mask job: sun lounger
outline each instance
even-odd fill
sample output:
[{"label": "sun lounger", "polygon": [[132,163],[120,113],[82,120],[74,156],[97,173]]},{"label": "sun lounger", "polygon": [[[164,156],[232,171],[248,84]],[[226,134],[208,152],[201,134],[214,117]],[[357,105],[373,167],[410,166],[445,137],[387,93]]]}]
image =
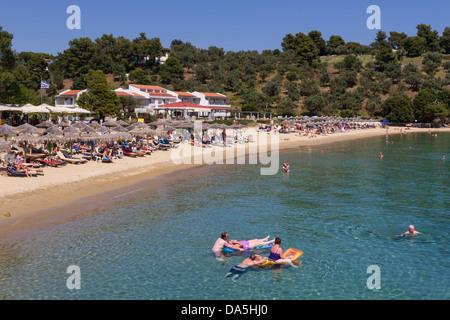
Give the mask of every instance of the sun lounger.
[{"label": "sun lounger", "polygon": [[[28,175],[24,172],[19,172],[14,164],[9,164],[6,168],[7,174],[11,176],[16,176],[25,177]],[[28,173],[31,175],[37,175],[37,172],[35,171],[29,171]]]},{"label": "sun lounger", "polygon": [[85,159],[74,159],[65,157],[65,156],[60,150],[59,152],[58,150],[57,155],[60,159],[69,163],[78,164],[83,163],[88,161]]},{"label": "sun lounger", "polygon": [[44,165],[48,165],[53,167],[57,167],[66,164],[65,162],[61,161],[52,160],[40,159],[36,159],[36,162],[40,163]]},{"label": "sun lounger", "polygon": [[138,154],[134,152],[125,150],[123,152],[125,156],[136,157],[138,156]]}]

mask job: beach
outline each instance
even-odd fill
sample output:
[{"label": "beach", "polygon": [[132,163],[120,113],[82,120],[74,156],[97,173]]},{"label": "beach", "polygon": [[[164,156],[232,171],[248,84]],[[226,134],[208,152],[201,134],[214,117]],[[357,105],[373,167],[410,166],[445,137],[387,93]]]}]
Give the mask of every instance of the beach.
[{"label": "beach", "polygon": [[[63,220],[90,210],[94,208],[114,203],[115,199],[121,198],[139,189],[157,185],[176,178],[182,174],[189,174],[195,166],[207,171],[208,165],[185,161],[180,164],[173,164],[171,150],[165,151],[160,150],[144,157],[124,157],[111,164],[92,161],[82,164],[68,164],[59,168],[43,167],[44,175],[28,178],[11,177],[4,175],[0,176],[0,235],[19,229],[31,228]],[[322,145],[355,139],[386,135],[386,128],[376,128],[360,129],[313,137],[295,134],[279,134],[279,150]],[[428,128],[412,128],[408,130],[397,127],[389,127],[389,134],[408,134],[418,132],[430,132]],[[450,132],[450,128],[431,129],[432,134],[444,131]],[[248,148],[251,143],[243,145],[236,144],[236,148]],[[224,147],[215,147],[223,151]],[[280,158],[280,167],[283,162]],[[180,146],[185,148],[188,144]],[[199,147],[189,147],[200,149]]]}]

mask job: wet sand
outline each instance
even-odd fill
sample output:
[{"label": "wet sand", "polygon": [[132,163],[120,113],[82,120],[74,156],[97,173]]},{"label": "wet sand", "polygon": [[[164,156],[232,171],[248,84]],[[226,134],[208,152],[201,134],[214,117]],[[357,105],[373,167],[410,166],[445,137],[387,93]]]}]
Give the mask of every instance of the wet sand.
[{"label": "wet sand", "polygon": [[[44,167],[44,175],[28,178],[0,176],[0,236],[5,236],[11,232],[33,228],[61,221],[94,209],[113,204],[142,190],[161,185],[188,176],[193,176],[197,173],[210,169],[208,164],[194,162],[194,153],[204,149],[197,147],[190,147],[191,155],[182,154],[181,164],[173,164],[171,151],[158,151],[144,157],[132,158],[126,157],[116,160],[114,164],[92,162],[77,165],[68,164],[60,168]],[[321,145],[361,138],[385,135],[387,130],[380,128],[350,131],[311,138],[294,134],[279,134],[279,150]],[[251,144],[240,145],[236,144],[236,149],[230,153],[231,148],[213,147],[219,152],[227,152],[223,156],[227,157],[227,163],[234,162],[237,154],[243,154],[237,150],[244,148],[247,155],[251,152]],[[406,134],[417,132],[428,132],[429,129],[411,128]],[[399,128],[391,127],[388,135],[401,133]],[[443,129],[431,129],[432,133],[438,133],[444,131],[450,132],[450,128]],[[180,153],[188,149],[180,149],[175,152]],[[185,143],[181,148],[188,148]]]}]

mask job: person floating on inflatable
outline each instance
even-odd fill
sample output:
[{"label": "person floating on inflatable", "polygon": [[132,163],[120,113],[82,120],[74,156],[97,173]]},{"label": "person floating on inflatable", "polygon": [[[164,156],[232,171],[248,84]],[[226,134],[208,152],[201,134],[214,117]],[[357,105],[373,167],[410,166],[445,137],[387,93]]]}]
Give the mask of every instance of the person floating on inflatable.
[{"label": "person floating on inflatable", "polygon": [[233,276],[232,279],[234,281],[238,278],[243,274],[248,271],[248,268],[254,265],[262,264],[266,261],[259,256],[254,254],[251,254],[248,258],[244,259],[241,263],[231,268],[227,274],[224,277]]},{"label": "person floating on inflatable", "polygon": [[268,258],[269,260],[274,262],[278,264],[279,263],[286,263],[293,267],[298,268],[298,267],[293,263],[291,258],[285,256],[281,247],[280,248],[281,240],[279,237],[275,238],[275,245],[271,248],[269,257]]},{"label": "person floating on inflatable", "polygon": [[252,249],[256,247],[268,245],[274,243],[275,239],[269,240],[269,235],[265,238],[261,239],[243,240],[238,241],[236,240],[231,240],[227,241],[228,237],[228,233],[223,232],[220,237],[216,241],[211,251],[217,256],[221,256],[220,255],[225,247],[240,251],[248,250]]}]

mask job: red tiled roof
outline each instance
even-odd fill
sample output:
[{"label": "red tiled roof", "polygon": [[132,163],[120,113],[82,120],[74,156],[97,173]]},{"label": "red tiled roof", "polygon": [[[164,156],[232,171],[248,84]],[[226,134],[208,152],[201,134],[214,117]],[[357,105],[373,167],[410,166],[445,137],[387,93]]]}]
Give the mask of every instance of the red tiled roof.
[{"label": "red tiled roof", "polygon": [[226,96],[218,93],[212,93],[199,92],[199,93],[203,94],[207,97],[215,97],[226,98]]},{"label": "red tiled roof", "polygon": [[230,108],[226,107],[211,107],[194,104],[187,102],[175,102],[177,103],[166,104],[161,106],[161,108],[167,108],[165,107],[172,108],[187,108],[191,109],[196,108],[201,108],[219,110],[230,110]]},{"label": "red tiled roof", "polygon": [[167,89],[157,86],[147,85],[146,85],[131,84],[129,85],[140,89],[153,90],[162,90],[167,91]]},{"label": "red tiled roof", "polygon": [[196,97],[196,96],[190,93],[186,92],[175,91],[173,92],[180,96]]},{"label": "red tiled roof", "polygon": [[59,94],[61,95],[76,95],[80,92],[84,90],[70,90],[64,93]]},{"label": "red tiled roof", "polygon": [[115,91],[117,95],[122,96],[130,96],[145,97],[141,95],[133,92],[119,91]]},{"label": "red tiled roof", "polygon": [[150,96],[154,96],[169,97],[176,98],[176,97],[168,93],[160,92],[148,92],[146,93],[150,95]]}]

